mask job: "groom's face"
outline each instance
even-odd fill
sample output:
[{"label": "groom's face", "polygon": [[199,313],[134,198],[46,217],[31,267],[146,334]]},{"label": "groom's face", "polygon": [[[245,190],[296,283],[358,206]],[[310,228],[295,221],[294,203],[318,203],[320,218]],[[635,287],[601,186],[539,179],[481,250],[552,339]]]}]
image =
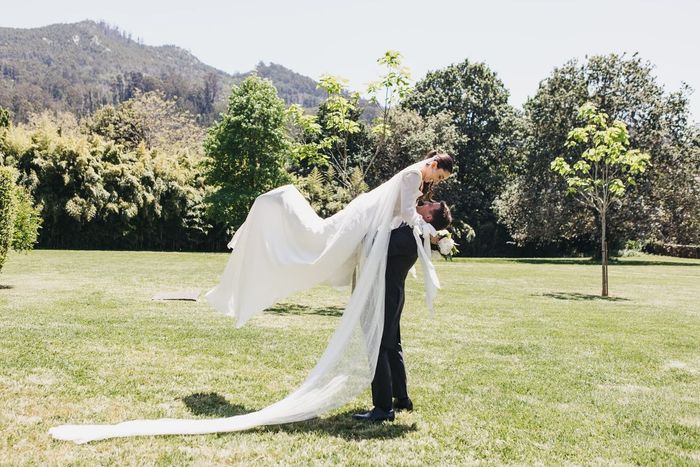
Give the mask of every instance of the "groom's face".
[{"label": "groom's face", "polygon": [[421,215],[426,222],[431,222],[433,216],[432,214],[435,209],[439,208],[440,204],[439,202],[425,202],[416,208],[417,212]]}]

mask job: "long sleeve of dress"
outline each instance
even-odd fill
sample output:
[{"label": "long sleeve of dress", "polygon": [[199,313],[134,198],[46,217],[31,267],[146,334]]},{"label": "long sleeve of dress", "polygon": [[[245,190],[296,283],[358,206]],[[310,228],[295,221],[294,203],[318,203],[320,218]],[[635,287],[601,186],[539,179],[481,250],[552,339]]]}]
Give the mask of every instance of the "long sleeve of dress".
[{"label": "long sleeve of dress", "polygon": [[424,221],[422,217],[416,210],[416,199],[423,194],[420,189],[422,178],[420,172],[410,171],[403,175],[401,182],[400,197],[400,216],[402,220],[412,227],[421,225]]},{"label": "long sleeve of dress", "polygon": [[400,203],[400,217],[407,224],[412,227],[417,227],[419,231],[424,237],[427,235],[435,235],[436,231],[432,225],[426,222],[416,209],[416,200],[423,194],[420,188],[422,181],[422,177],[419,171],[410,171],[403,175],[401,182]]}]

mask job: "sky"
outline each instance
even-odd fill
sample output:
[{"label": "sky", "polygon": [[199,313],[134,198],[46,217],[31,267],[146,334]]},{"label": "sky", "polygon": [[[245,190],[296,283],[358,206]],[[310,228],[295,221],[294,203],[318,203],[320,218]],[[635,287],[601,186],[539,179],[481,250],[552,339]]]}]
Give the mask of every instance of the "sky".
[{"label": "sky", "polygon": [[25,28],[90,19],[103,20],[142,39],[146,45],[174,44],[190,51],[203,62],[230,73],[250,70],[260,61],[277,63],[315,79],[326,73],[347,78],[351,89],[361,91],[383,71],[375,62],[386,50],[399,50],[416,81],[426,73],[466,59],[485,63],[496,72],[511,94],[510,103],[519,107],[536,92],[539,82],[549,76],[553,69],[573,58],[583,59],[587,55],[636,52],[655,65],[655,74],[667,91],[678,90],[684,81],[696,91],[691,96],[692,119],[700,123],[700,30],[697,21],[700,16],[700,0],[480,0],[373,0],[342,1],[328,0],[257,0],[253,1],[173,0],[122,0],[118,1],[82,0],[21,0],[1,7],[0,26]]}]

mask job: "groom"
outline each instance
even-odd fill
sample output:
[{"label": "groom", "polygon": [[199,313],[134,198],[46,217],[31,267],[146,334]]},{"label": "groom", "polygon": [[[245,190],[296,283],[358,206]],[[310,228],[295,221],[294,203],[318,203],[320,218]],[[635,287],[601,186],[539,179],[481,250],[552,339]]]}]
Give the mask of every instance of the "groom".
[{"label": "groom", "polygon": [[[354,414],[352,419],[375,422],[387,420],[394,421],[396,411],[406,410],[410,412],[413,408],[412,400],[407,396],[406,375],[401,344],[399,323],[404,303],[404,292],[406,276],[417,259],[418,249],[423,247],[417,244],[411,227],[404,223],[391,232],[385,276],[385,311],[383,332],[375,375],[372,384],[372,396],[374,407],[370,412]],[[445,202],[432,202],[427,202],[416,208],[418,213],[437,230],[445,229],[452,221],[451,214]],[[392,396],[395,398],[392,405]]]}]

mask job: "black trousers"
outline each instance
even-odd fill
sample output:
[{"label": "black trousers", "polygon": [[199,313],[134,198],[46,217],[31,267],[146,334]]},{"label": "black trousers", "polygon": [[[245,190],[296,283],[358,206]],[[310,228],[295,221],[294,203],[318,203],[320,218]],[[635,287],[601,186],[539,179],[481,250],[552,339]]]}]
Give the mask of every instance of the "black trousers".
[{"label": "black trousers", "polygon": [[392,397],[401,398],[407,398],[407,379],[401,342],[400,327],[400,321],[405,299],[405,280],[408,272],[417,259],[417,245],[410,227],[402,226],[392,231],[389,247],[385,277],[386,284],[385,291],[385,303],[384,326],[376,370],[372,384],[372,396],[374,406],[387,411],[392,408]]}]

